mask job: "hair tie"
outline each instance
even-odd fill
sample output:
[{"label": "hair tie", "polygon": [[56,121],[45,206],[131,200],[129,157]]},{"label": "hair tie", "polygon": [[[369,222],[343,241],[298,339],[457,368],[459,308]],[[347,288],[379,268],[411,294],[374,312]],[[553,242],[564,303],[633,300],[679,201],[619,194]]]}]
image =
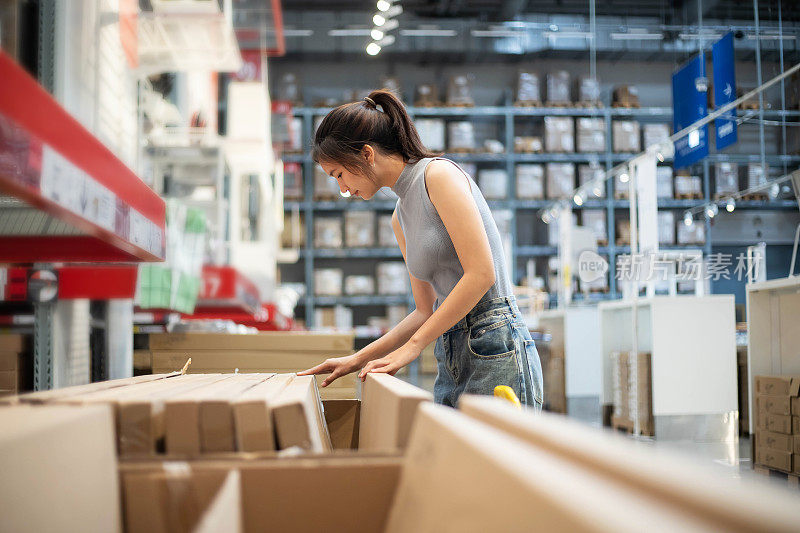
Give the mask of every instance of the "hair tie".
[{"label": "hair tie", "polygon": [[374,108],[377,108],[376,104],[374,100],[367,96],[368,97],[364,97],[364,101],[366,102]]}]

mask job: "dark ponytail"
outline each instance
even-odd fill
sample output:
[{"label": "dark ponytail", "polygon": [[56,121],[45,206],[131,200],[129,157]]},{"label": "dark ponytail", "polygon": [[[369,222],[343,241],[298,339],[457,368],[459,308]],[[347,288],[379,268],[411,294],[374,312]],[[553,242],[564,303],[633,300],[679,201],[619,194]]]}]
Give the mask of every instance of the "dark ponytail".
[{"label": "dark ponytail", "polygon": [[372,171],[360,154],[364,146],[368,144],[388,155],[398,155],[408,162],[415,162],[421,159],[439,155],[428,150],[422,143],[418,133],[402,102],[389,90],[375,90],[361,101],[342,105],[332,110],[323,120],[316,131],[312,151],[312,157],[315,162],[329,161],[341,164],[351,172],[372,177]]}]

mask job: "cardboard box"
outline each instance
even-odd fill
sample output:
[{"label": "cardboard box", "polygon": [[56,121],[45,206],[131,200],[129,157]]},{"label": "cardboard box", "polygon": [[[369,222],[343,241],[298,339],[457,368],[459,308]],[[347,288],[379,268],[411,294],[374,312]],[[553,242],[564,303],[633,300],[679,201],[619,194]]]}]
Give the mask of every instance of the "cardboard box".
[{"label": "cardboard box", "polygon": [[449,531],[529,531],[533,528],[542,531],[640,531],[642,520],[652,521],[668,531],[684,531],[698,526],[699,520],[676,507],[672,507],[620,481],[589,472],[565,458],[516,438],[449,408],[430,404],[421,406],[386,529],[387,533],[415,531],[438,531],[445,522]]},{"label": "cardboard box", "polygon": [[419,404],[433,401],[432,394],[386,374],[369,373],[364,383],[359,434],[359,449],[370,451],[393,451],[405,449],[410,431],[413,424]]},{"label": "cardboard box", "polygon": [[[749,163],[747,167],[747,189],[763,186],[769,178],[769,166],[763,166],[759,163]],[[766,190],[762,190],[761,193],[766,194]]]},{"label": "cardboard box", "polygon": [[185,465],[181,468],[165,468],[159,471],[155,466],[152,471],[121,471],[121,477],[125,522],[125,532],[130,533],[166,533],[179,532],[208,533],[223,531],[235,533],[243,531],[240,475],[236,469],[193,472]]},{"label": "cardboard box", "polygon": [[640,134],[640,127],[638,121],[622,120],[615,120],[612,124],[612,131],[613,151],[619,153],[619,152],[628,153],[637,153],[641,151]]},{"label": "cardboard box", "polygon": [[644,145],[646,148],[667,141],[670,136],[670,128],[668,124],[658,123],[647,123],[642,126]]},{"label": "cardboard box", "polygon": [[17,403],[42,404],[83,394],[149,382],[171,377],[176,377],[179,373],[171,373],[137,376],[130,378],[91,383],[91,384],[68,387],[53,390],[41,391],[3,399],[0,404]]},{"label": "cardboard box", "polygon": [[471,79],[473,75],[467,74],[458,74],[450,77],[448,83],[446,96],[448,105],[463,106],[469,106],[474,105],[474,101],[472,95]]},{"label": "cardboard box", "polygon": [[318,248],[341,248],[343,244],[342,229],[342,217],[314,217],[314,246]]},{"label": "cardboard box", "polygon": [[595,210],[587,209],[582,211],[582,226],[592,229],[597,239],[598,243],[602,243],[607,244],[608,240],[606,217],[606,212],[603,210]]},{"label": "cardboard box", "polygon": [[404,262],[394,261],[380,262],[376,267],[378,295],[403,295],[407,293],[410,282],[408,272]]},{"label": "cardboard box", "polygon": [[371,295],[375,293],[375,277],[368,275],[349,275],[351,276],[346,276],[344,282],[345,294],[350,295]]},{"label": "cardboard box", "polygon": [[540,85],[540,80],[539,75],[533,72],[519,71],[517,79],[517,89],[516,94],[518,103],[536,103],[541,104],[542,100]]},{"label": "cardboard box", "polygon": [[543,393],[545,406],[548,411],[558,413],[567,414],[567,407],[565,389],[565,362],[562,354],[555,354],[558,355],[549,357],[544,369],[544,389]]},{"label": "cardboard box", "polygon": [[678,244],[703,244],[705,241],[705,228],[702,221],[695,221],[690,225],[688,226],[682,222],[677,224],[677,238]]},{"label": "cardboard box", "polygon": [[392,223],[392,215],[378,215],[378,247],[393,247],[398,246]]},{"label": "cardboard box", "polygon": [[639,107],[639,102],[638,89],[636,86],[628,85],[618,85],[613,89],[612,96],[612,102],[622,107]]},{"label": "cardboard box", "polygon": [[800,416],[792,416],[792,433],[796,435],[800,435]]},{"label": "cardboard box", "polygon": [[544,167],[539,164],[519,164],[515,166],[517,198],[522,199],[544,199]]},{"label": "cardboard box", "polygon": [[316,295],[325,296],[339,296],[342,294],[344,273],[342,269],[336,268],[318,268],[314,270],[314,291]]},{"label": "cardboard box", "polygon": [[739,171],[737,163],[723,162],[718,162],[715,166],[715,192],[717,196],[729,195],[736,194],[740,190],[739,185]]},{"label": "cardboard box", "polygon": [[779,451],[792,452],[794,443],[791,435],[784,434],[768,431],[756,431],[756,437],[757,447],[767,448]]},{"label": "cardboard box", "polygon": [[755,384],[755,393],[759,395],[770,395],[793,396],[798,396],[798,391],[800,391],[800,376],[783,375],[777,376],[762,376],[754,376]]},{"label": "cardboard box", "polygon": [[294,200],[299,201],[304,198],[304,183],[302,166],[298,163],[284,163],[284,200]]},{"label": "cardboard box", "polygon": [[791,398],[791,411],[793,415],[800,415],[800,397],[795,397]]},{"label": "cardboard box", "polygon": [[793,473],[797,475],[800,475],[800,454],[795,453],[794,455],[793,453]]},{"label": "cardboard box", "polygon": [[423,144],[428,150],[435,152],[440,152],[445,151],[445,121],[441,119],[421,118],[417,118],[414,122]]},{"label": "cardboard box", "polygon": [[674,197],[673,182],[673,174],[672,167],[666,166],[657,166],[657,198],[666,198],[671,199]]},{"label": "cardboard box", "polygon": [[548,152],[555,152],[562,153],[575,151],[574,136],[574,119],[571,117],[544,117],[545,137],[545,150]]},{"label": "cardboard box", "polygon": [[786,396],[759,395],[759,403],[767,412],[772,414],[787,415],[791,415],[791,397]]},{"label": "cardboard box", "polygon": [[675,244],[675,225],[674,212],[670,211],[659,211],[657,215],[658,219],[658,234],[659,244]]},{"label": "cardboard box", "polygon": [[[703,528],[715,531],[791,531],[800,519],[800,510],[794,501],[797,497],[783,489],[745,480],[741,483],[733,483],[709,469],[699,468],[694,462],[683,459],[676,455],[654,455],[651,450],[609,432],[601,432],[594,428],[563,417],[517,409],[500,400],[489,397],[464,395],[458,408],[471,418],[495,428],[531,447],[580,467],[584,473],[595,473],[606,479],[616,480],[632,488],[640,495],[650,495],[678,510],[688,512],[705,522]],[[630,511],[625,504],[618,502],[613,504],[627,515]],[[632,530],[640,529],[641,525],[632,524]]]},{"label": "cardboard box", "polygon": [[272,403],[272,413],[276,439],[279,449],[286,449],[294,447],[315,452],[326,452],[332,450],[331,442],[322,409],[321,399],[313,376],[296,376]]},{"label": "cardboard box", "polygon": [[285,389],[295,376],[291,374],[280,374],[258,384],[246,391],[233,401],[232,405],[237,451],[248,452],[272,451],[277,449],[272,413],[272,405],[274,401]]},{"label": "cardboard box", "polygon": [[22,357],[19,352],[4,351],[0,351],[0,372],[12,371],[16,373],[20,370],[21,366],[21,361]]},{"label": "cardboard box", "polygon": [[786,434],[792,434],[792,417],[787,415],[768,414],[766,417],[767,424],[767,428],[769,431]]},{"label": "cardboard box", "polygon": [[[578,177],[579,185],[582,186],[586,185],[590,187],[592,197],[605,198],[606,193],[605,170],[598,164],[591,164],[587,165],[578,165]],[[592,182],[599,182],[600,192],[600,196],[597,195]]]},{"label": "cardboard box", "polygon": [[543,145],[541,137],[535,136],[515,136],[514,141],[514,153],[539,153],[543,151]]},{"label": "cardboard box", "polygon": [[792,462],[792,453],[760,447],[756,447],[756,464],[779,470],[786,472],[791,472],[793,467]]},{"label": "cardboard box", "polygon": [[359,434],[361,401],[354,399],[341,399],[339,400],[324,400],[323,403],[325,418],[327,424],[333,450],[352,449],[357,449],[359,444]]},{"label": "cardboard box", "polygon": [[800,434],[795,434],[793,437],[793,453],[796,454],[800,454]]},{"label": "cardboard box", "polygon": [[19,334],[0,334],[0,352],[8,353],[8,352],[20,354],[28,349],[28,343],[25,335]]},{"label": "cardboard box", "polygon": [[4,531],[45,531],[120,532],[121,528],[119,484],[117,474],[116,444],[114,440],[114,421],[108,406],[90,406],[84,407],[19,405],[0,408],[0,469],[3,481],[0,485],[0,528]]},{"label": "cardboard box", "polygon": [[677,175],[674,179],[675,193],[677,197],[686,196],[702,196],[702,185],[701,178],[698,176]]},{"label": "cardboard box", "polygon": [[600,99],[600,86],[598,81],[596,78],[588,77],[581,77],[578,81],[578,101],[581,102],[591,103],[589,102],[599,103]]},{"label": "cardboard box", "polygon": [[448,147],[449,151],[458,152],[473,152],[476,148],[476,143],[474,127],[473,123],[468,121],[454,121],[448,123],[448,139],[449,143]]},{"label": "cardboard box", "polygon": [[604,119],[597,118],[579,117],[577,120],[577,148],[578,152],[587,153],[596,153],[605,152],[606,148],[606,124]]}]

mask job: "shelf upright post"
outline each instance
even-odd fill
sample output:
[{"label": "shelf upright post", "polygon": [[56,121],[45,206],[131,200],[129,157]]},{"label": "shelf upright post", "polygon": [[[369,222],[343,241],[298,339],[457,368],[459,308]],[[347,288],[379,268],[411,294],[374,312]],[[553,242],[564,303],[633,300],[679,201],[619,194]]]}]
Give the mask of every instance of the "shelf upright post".
[{"label": "shelf upright post", "polygon": [[[612,175],[611,179],[606,180],[606,202],[607,224],[608,251],[609,271],[609,290],[612,297],[617,293],[616,280],[616,254],[615,223],[615,205],[614,178]],[[606,132],[605,169],[608,173],[613,167],[613,142],[612,113],[610,107],[604,107],[604,113]]]},{"label": "shelf upright post", "polygon": [[512,262],[510,269],[513,284],[517,285],[517,265],[518,261],[517,256],[517,219],[519,204],[518,206],[515,173],[514,154],[513,150],[514,144],[514,121],[513,106],[510,102],[510,98],[506,97],[504,114],[505,148],[505,166],[506,166],[508,198],[512,200],[509,204],[509,208],[513,215],[510,228],[511,234],[511,256]]},{"label": "shelf upright post", "polygon": [[54,309],[56,305],[52,302],[34,303],[34,385],[34,391],[48,390],[53,388],[53,345],[52,341],[53,335]]},{"label": "shelf upright post", "polygon": [[[710,191],[710,163],[706,157],[703,161],[703,194],[706,201],[712,201],[712,197]],[[707,260],[711,253],[711,232],[712,226],[709,218],[705,216],[705,234],[704,253]]]},{"label": "shelf upright post", "polygon": [[314,175],[314,165],[310,157],[310,144],[313,134],[313,108],[305,107],[302,114],[304,137],[304,156],[301,163],[303,169],[304,207],[306,229],[305,250],[305,261],[304,265],[306,285],[305,305],[306,325],[310,328],[315,326],[314,291],[314,257],[313,253],[314,221],[313,201],[314,193],[313,179]]}]

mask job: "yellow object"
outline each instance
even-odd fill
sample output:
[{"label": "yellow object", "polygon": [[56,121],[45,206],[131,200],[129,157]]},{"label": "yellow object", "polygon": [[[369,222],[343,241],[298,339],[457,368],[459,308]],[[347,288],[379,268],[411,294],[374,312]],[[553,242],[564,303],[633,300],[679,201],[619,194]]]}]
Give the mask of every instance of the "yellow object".
[{"label": "yellow object", "polygon": [[189,366],[191,365],[192,359],[190,358],[189,357],[186,363],[183,367],[181,371],[181,375],[185,375],[188,370]]},{"label": "yellow object", "polygon": [[521,404],[518,398],[512,388],[504,385],[494,387],[494,396],[500,398],[504,399],[517,407],[521,409]]}]

